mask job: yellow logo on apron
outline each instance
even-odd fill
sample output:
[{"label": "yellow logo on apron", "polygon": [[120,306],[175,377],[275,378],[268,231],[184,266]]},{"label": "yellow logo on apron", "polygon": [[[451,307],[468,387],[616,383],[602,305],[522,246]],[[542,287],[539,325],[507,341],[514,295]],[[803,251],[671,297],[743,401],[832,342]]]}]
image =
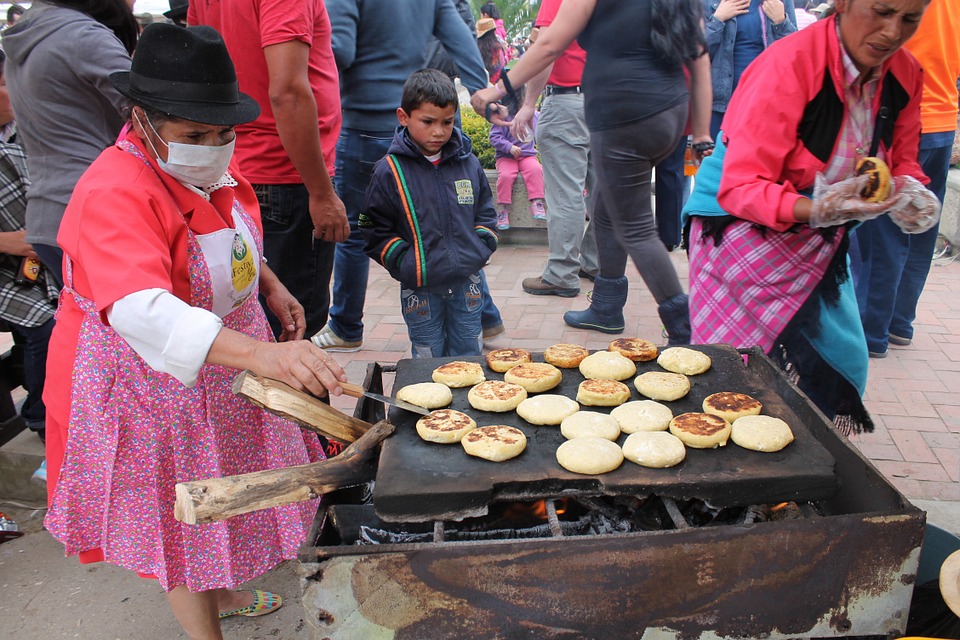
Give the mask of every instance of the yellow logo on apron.
[{"label": "yellow logo on apron", "polygon": [[232,272],[232,279],[234,290],[238,292],[243,291],[251,285],[256,277],[256,269],[252,255],[246,242],[242,235],[238,232],[234,238],[232,249],[232,258],[231,262]]}]

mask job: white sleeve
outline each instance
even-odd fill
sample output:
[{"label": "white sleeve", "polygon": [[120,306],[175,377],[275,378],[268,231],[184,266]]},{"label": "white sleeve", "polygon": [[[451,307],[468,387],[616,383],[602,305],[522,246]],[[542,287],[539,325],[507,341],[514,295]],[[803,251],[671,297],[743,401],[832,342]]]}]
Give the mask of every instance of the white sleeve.
[{"label": "white sleeve", "polygon": [[113,303],[106,311],[107,319],[120,336],[155,370],[172,375],[188,387],[193,386],[214,340],[222,327],[222,320],[212,312],[191,306],[166,290],[155,288],[132,293]]}]

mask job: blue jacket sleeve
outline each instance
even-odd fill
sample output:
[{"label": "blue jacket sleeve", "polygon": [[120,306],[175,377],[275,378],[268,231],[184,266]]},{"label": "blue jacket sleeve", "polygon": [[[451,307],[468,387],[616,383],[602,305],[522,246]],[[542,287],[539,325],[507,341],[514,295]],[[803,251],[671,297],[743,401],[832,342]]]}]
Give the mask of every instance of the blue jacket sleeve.
[{"label": "blue jacket sleeve", "polygon": [[480,237],[492,252],[496,250],[498,243],[498,235],[496,231],[496,212],[493,201],[493,195],[486,174],[477,161],[477,179],[479,186],[479,196],[476,201],[475,208],[475,230]]},{"label": "blue jacket sleeve", "polygon": [[358,0],[325,0],[326,7],[331,24],[331,44],[336,64],[339,70],[347,69],[352,65],[356,55],[357,34],[359,21],[359,11]]},{"label": "blue jacket sleeve", "polygon": [[772,25],[772,33],[775,40],[778,40],[783,37],[797,31],[797,20],[794,0],[783,0],[786,18],[783,22],[778,25]]},{"label": "blue jacket sleeve", "polygon": [[471,94],[488,86],[485,68],[477,44],[468,27],[461,18],[452,0],[436,0],[436,11],[434,35],[442,44],[456,66],[462,83]]},{"label": "blue jacket sleeve", "polygon": [[385,268],[396,279],[402,281],[401,264],[410,244],[400,236],[398,227],[402,217],[398,197],[389,175],[389,170],[381,160],[377,165],[366,192],[363,206],[359,218],[358,225],[364,236],[366,254]]}]

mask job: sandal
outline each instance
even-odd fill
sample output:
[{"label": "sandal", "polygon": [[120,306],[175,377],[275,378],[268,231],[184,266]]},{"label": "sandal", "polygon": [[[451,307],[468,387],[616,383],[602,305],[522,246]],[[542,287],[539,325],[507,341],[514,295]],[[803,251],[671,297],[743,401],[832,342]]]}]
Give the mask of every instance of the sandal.
[{"label": "sandal", "polygon": [[219,613],[219,619],[222,619],[234,616],[257,617],[269,614],[279,609],[283,603],[281,596],[273,593],[257,589],[253,589],[253,604],[231,611]]}]

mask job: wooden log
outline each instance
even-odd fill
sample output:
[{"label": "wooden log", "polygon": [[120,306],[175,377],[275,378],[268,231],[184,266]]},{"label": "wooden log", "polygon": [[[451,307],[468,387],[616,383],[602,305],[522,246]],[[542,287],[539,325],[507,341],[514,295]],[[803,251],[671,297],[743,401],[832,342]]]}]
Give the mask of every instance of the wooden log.
[{"label": "wooden log", "polygon": [[356,442],[370,427],[369,423],[346,415],[311,395],[294,389],[283,382],[258,376],[250,371],[243,371],[235,379],[232,387],[233,393],[270,412],[282,417],[296,422],[301,426],[329,438],[348,443]]},{"label": "wooden log", "polygon": [[388,421],[380,421],[336,457],[309,464],[228,477],[180,483],[175,486],[176,497],[174,515],[177,520],[189,524],[206,524],[249,512],[313,499],[326,492],[367,482],[375,477],[378,446],[395,428]]}]

